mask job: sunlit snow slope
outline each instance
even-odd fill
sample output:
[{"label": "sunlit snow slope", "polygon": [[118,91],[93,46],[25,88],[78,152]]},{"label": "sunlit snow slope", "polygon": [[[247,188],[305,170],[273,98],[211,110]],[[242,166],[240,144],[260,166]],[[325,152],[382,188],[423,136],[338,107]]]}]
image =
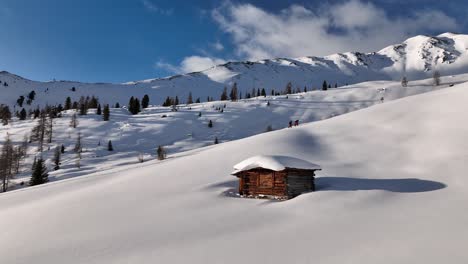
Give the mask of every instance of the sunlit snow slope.
[{"label": "sunlit snow slope", "polygon": [[[466,248],[468,241],[468,181],[466,177],[468,153],[468,121],[468,84],[461,84],[454,87],[398,100],[293,129],[286,129],[181,154],[162,162],[155,161],[120,168],[106,172],[6,193],[0,195],[0,254],[2,263],[42,263],[46,264],[79,263],[342,263],[466,263],[468,259]],[[321,165],[323,169],[318,176],[318,191],[283,202],[236,198],[225,194],[236,188],[235,178],[229,175],[233,165],[246,158],[259,154],[295,156]]]},{"label": "sunlit snow slope", "polygon": [[[265,96],[236,102],[220,101],[180,106],[178,112],[172,112],[169,107],[154,106],[146,109],[138,115],[132,115],[125,109],[111,108],[110,122],[103,122],[101,116],[95,114],[95,109],[90,109],[88,115],[78,117],[79,124],[77,128],[68,127],[74,110],[64,112],[62,118],[54,119],[53,143],[46,143],[43,154],[37,153],[37,143],[30,144],[26,161],[22,163],[21,173],[10,182],[10,190],[22,187],[20,182],[28,182],[31,175],[31,168],[34,158],[39,155],[46,159],[51,170],[54,166],[51,164],[55,148],[63,144],[66,151],[62,156],[61,167],[59,171],[51,171],[49,180],[53,181],[83,175],[124,165],[138,163],[138,156],[143,155],[146,161],[155,158],[157,146],[165,146],[169,157],[177,153],[214,144],[216,137],[220,143],[247,137],[266,132],[269,126],[275,130],[286,128],[290,120],[299,120],[301,124],[322,120],[382,103],[381,98],[386,102],[403,97],[445,88],[468,81],[468,75],[443,77],[441,86],[433,86],[431,79],[410,82],[409,87],[401,87],[400,82],[382,81],[367,82],[327,91],[315,91],[285,96]],[[25,136],[29,136],[37,120],[30,119],[23,121],[15,120],[7,126],[0,126],[0,143],[4,141],[8,134],[15,144],[19,144]],[[81,136],[83,148],[79,169],[77,165],[78,155],[73,151],[79,132]],[[115,151],[107,152],[107,143],[111,139]],[[214,127],[209,128],[208,124],[211,119]]]}]

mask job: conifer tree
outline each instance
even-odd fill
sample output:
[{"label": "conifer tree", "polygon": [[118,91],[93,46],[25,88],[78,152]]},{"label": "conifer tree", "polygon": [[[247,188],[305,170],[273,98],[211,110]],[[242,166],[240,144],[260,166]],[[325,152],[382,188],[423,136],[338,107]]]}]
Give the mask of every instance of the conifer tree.
[{"label": "conifer tree", "polygon": [[108,104],[107,103],[104,107],[103,112],[103,120],[105,121],[109,121],[110,117],[110,109]]},{"label": "conifer tree", "polygon": [[22,120],[26,120],[27,116],[27,113],[25,109],[23,107],[21,111],[20,110],[19,119]]},{"label": "conifer tree", "polygon": [[32,186],[42,184],[48,182],[48,174],[47,169],[44,161],[41,156],[35,163],[33,167],[32,177],[31,177],[30,181],[30,185]]},{"label": "conifer tree", "polygon": [[148,95],[146,94],[145,94],[141,101],[141,107],[144,109],[148,107],[149,106],[149,102],[150,100]]},{"label": "conifer tree", "polygon": [[238,92],[237,83],[234,83],[231,89],[230,96],[231,101],[237,101],[238,99]]},{"label": "conifer tree", "polygon": [[65,101],[64,108],[64,110],[68,110],[72,108],[72,102],[70,97],[67,97]]},{"label": "conifer tree", "polygon": [[285,94],[292,94],[292,83],[290,82],[288,82],[285,89]]},{"label": "conifer tree", "polygon": [[223,91],[220,97],[220,100],[223,101],[227,100],[228,98],[227,93],[227,89],[228,88],[224,87]]},{"label": "conifer tree", "polygon": [[165,147],[159,146],[158,145],[157,152],[157,156],[158,160],[164,160],[166,157],[166,152],[164,148]]},{"label": "conifer tree", "polygon": [[264,88],[262,88],[261,92],[261,96],[267,97],[266,96],[266,92]]},{"label": "conifer tree", "polygon": [[110,141],[109,139],[108,144],[107,150],[109,151],[113,151],[114,150],[113,147],[111,139]]},{"label": "conifer tree", "polygon": [[99,115],[103,114],[102,113],[101,105],[99,103],[96,110],[96,114]]},{"label": "conifer tree", "polygon": [[215,137],[215,139],[214,144],[218,144],[219,142],[217,137]]},{"label": "conifer tree", "polygon": [[193,101],[192,94],[190,91],[187,99],[187,104],[193,104]]},{"label": "conifer tree", "polygon": [[212,120],[209,120],[208,127],[211,128],[213,127],[213,123]]},{"label": "conifer tree", "polygon": [[326,81],[324,80],[323,84],[322,85],[322,90],[324,90],[324,91],[328,89],[328,85]]}]

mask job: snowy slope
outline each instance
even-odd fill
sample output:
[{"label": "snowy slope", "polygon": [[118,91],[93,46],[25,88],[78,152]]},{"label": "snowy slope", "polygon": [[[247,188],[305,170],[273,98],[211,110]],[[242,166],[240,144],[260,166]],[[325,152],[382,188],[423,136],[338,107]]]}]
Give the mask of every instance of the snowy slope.
[{"label": "snowy slope", "polygon": [[[464,83],[454,87],[390,102],[330,119],[291,129],[286,129],[181,154],[169,160],[121,167],[110,171],[12,192],[0,194],[0,226],[0,253],[3,263],[114,263],[373,263],[466,263],[468,259],[466,248],[468,241],[468,182],[466,178],[468,151],[466,114],[468,110],[468,84]],[[317,181],[319,191],[303,195],[286,202],[234,198],[224,194],[237,187],[235,179],[230,174],[233,165],[251,156],[260,154],[293,156],[319,164],[323,168]]]},{"label": "snowy slope", "polygon": [[[138,155],[143,155],[145,160],[155,159],[156,148],[160,145],[165,147],[170,157],[177,153],[210,145],[218,138],[219,142],[226,142],[264,133],[269,126],[275,130],[285,128],[290,120],[299,120],[301,124],[326,119],[377,104],[381,104],[381,96],[387,101],[425,92],[446,88],[450,85],[468,81],[468,74],[442,78],[442,86],[432,86],[430,79],[412,82],[408,87],[402,88],[399,82],[384,81],[360,83],[343,88],[309,92],[286,96],[268,96],[233,102],[214,102],[180,106],[179,112],[171,112],[170,108],[156,106],[148,108],[141,113],[133,116],[124,109],[111,109],[110,122],[102,122],[102,117],[95,114],[95,110],[91,109],[88,116],[79,116],[79,126],[75,129],[69,127],[70,117],[75,111],[64,112],[62,117],[54,120],[53,143],[45,145],[45,151],[41,154],[45,159],[49,159],[49,169],[53,168],[51,161],[56,146],[64,145],[67,152],[63,155],[61,170],[51,172],[50,177],[51,181],[84,175],[113,168],[117,166],[138,163]],[[9,126],[0,126],[0,143],[5,140],[7,133],[17,145],[27,135],[38,122],[32,119],[24,121],[15,121]],[[10,189],[20,188],[20,182],[28,182],[31,173],[30,168],[35,156],[39,156],[36,143],[29,146],[29,156],[22,166],[22,173],[11,182]],[[83,151],[79,169],[76,164],[78,157],[73,151],[79,133],[81,132]],[[109,153],[106,149],[108,140],[112,140],[115,151]],[[214,123],[212,128],[207,127],[210,120]],[[223,108],[223,112],[218,111],[217,108]]]},{"label": "snowy slope", "polygon": [[[319,88],[324,80],[339,86],[373,80],[399,80],[406,73],[410,80],[427,78],[435,68],[445,75],[464,73],[468,72],[468,35],[446,33],[435,37],[425,36],[417,36],[409,39],[400,44],[389,46],[377,52],[367,54],[355,52],[350,52],[321,57],[282,58],[252,62],[231,62],[213,67],[204,71],[158,79],[154,79],[123,84],[108,84],[102,83],[94,84],[64,81],[38,82],[27,80],[15,75],[5,72],[0,72],[0,81],[9,83],[8,87],[0,86],[0,103],[14,105],[18,97],[27,95],[32,90],[36,91],[37,97],[32,106],[63,103],[68,95],[75,101],[81,96],[94,95],[99,97],[103,103],[108,103],[112,105],[118,102],[122,105],[127,104],[130,96],[136,96],[141,98],[145,93],[150,95],[152,104],[161,104],[167,96],[178,96],[184,103],[190,91],[197,98],[206,101],[207,96],[218,99],[224,86],[230,87],[235,81],[238,85],[239,90],[244,96],[254,88],[265,88],[269,94],[272,88],[278,91],[283,91],[288,82],[292,82],[294,89],[307,87],[309,90]],[[76,92],[71,91],[72,86],[76,88]]]}]

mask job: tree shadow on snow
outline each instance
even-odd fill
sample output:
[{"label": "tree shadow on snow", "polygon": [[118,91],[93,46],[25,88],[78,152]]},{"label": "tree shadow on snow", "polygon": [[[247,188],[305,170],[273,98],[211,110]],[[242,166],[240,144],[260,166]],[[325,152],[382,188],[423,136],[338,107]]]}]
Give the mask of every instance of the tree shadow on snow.
[{"label": "tree shadow on snow", "polygon": [[444,184],[439,182],[413,178],[395,179],[372,179],[358,178],[336,177],[320,177],[315,179],[316,191],[348,191],[371,190],[381,190],[400,193],[412,193],[434,191],[448,187]]}]

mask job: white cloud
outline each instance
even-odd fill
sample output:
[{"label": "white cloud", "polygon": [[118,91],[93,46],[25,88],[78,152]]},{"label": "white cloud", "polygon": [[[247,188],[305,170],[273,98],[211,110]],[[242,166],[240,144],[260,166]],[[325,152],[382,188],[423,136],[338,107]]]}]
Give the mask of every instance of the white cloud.
[{"label": "white cloud", "polygon": [[294,57],[310,55],[321,56],[338,52],[353,51],[373,51],[394,43],[397,43],[408,37],[429,31],[452,31],[459,28],[455,20],[442,12],[434,10],[423,10],[404,17],[389,17],[385,10],[381,9],[369,2],[363,2],[359,0],[351,0],[332,5],[325,5],[312,9],[299,5],[293,5],[277,13],[271,13],[251,4],[237,4],[227,1],[212,11],[212,17],[224,32],[230,34],[239,58],[252,60],[276,57]]},{"label": "white cloud", "polygon": [[212,48],[216,50],[216,51],[220,51],[224,50],[224,47],[222,43],[218,41],[216,42],[212,44],[211,43]]},{"label": "white cloud", "polygon": [[222,59],[211,57],[194,56],[190,56],[183,59],[179,66],[167,63],[163,61],[159,61],[155,64],[155,68],[162,69],[172,73],[180,74],[194,72],[202,71],[207,69],[213,66],[221,64],[226,63],[226,61]]},{"label": "white cloud", "polygon": [[142,3],[145,8],[149,11],[151,12],[169,16],[173,14],[174,10],[172,9],[165,9],[160,7],[155,4],[150,0],[142,0]]}]

